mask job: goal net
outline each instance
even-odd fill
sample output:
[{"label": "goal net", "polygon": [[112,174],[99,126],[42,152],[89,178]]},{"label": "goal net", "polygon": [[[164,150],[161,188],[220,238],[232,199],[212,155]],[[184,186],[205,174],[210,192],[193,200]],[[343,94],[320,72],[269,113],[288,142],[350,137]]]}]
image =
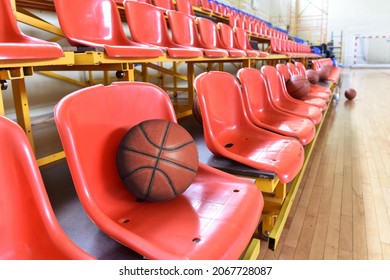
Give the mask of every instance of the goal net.
[{"label": "goal net", "polygon": [[356,67],[390,67],[390,36],[354,36],[354,50],[352,66]]}]

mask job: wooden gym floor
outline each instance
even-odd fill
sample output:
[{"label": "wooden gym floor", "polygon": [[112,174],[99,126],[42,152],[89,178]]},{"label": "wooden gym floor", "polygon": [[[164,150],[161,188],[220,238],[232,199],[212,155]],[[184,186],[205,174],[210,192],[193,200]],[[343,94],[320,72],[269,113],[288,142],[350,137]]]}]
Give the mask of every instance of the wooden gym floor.
[{"label": "wooden gym floor", "polygon": [[[360,259],[390,259],[390,92],[390,69],[343,69],[340,99],[332,102],[318,139],[278,246],[275,251],[268,250],[266,241],[261,241],[261,251],[258,259],[297,259],[301,260],[314,259]],[[86,251],[99,259],[140,259],[140,256],[109,238],[94,225],[85,214],[77,198],[65,159],[40,167],[52,205],[61,225],[74,242]],[[36,120],[33,129],[38,155],[54,148],[58,150],[59,140],[51,116],[45,120]],[[343,93],[348,86],[357,89],[357,98],[348,102]],[[183,126],[193,122],[190,115],[183,122]]]}]

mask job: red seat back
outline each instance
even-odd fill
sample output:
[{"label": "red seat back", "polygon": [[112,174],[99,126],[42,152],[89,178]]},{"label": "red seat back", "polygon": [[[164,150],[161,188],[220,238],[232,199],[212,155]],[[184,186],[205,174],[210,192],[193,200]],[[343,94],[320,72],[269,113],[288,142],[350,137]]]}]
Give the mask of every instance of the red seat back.
[{"label": "red seat back", "polygon": [[201,74],[196,77],[194,85],[198,94],[199,102],[203,106],[200,106],[205,131],[207,131],[204,136],[206,144],[213,153],[217,155],[221,155],[219,149],[224,149],[221,143],[216,139],[223,138],[224,131],[234,130],[248,125],[249,121],[243,106],[243,100],[240,91],[240,84],[232,75],[226,72],[218,72],[212,71],[210,72]]},{"label": "red seat back", "polygon": [[168,20],[171,30],[172,38],[175,43],[185,46],[196,47],[202,47],[199,40],[199,36],[195,20],[195,18],[187,14],[181,12],[175,11],[167,11]]},{"label": "red seat back", "polygon": [[307,76],[306,75],[306,69],[303,63],[299,62],[295,62],[295,64],[300,74],[301,75]]},{"label": "red seat back", "polygon": [[212,49],[213,48],[221,48],[221,41],[217,27],[217,26],[212,20],[205,18],[199,17],[195,20],[197,21],[200,38],[201,42],[204,47]]},{"label": "red seat back", "polygon": [[44,41],[24,34],[19,28],[12,8],[11,1],[0,1],[0,59],[46,59],[63,57],[64,54],[61,48],[57,43]]},{"label": "red seat back", "polygon": [[129,45],[130,43],[125,34],[122,25],[118,9],[114,1],[110,0],[85,0],[81,1],[77,0],[54,0],[57,15],[61,28],[70,44],[77,46],[91,45],[87,42],[92,42],[99,46],[110,45]]},{"label": "red seat back", "polygon": [[231,57],[245,57],[246,55],[246,51],[235,48],[234,41],[234,33],[232,27],[227,24],[226,24],[219,22],[217,25],[219,32],[220,41],[221,47],[228,50]]},{"label": "red seat back", "polygon": [[124,5],[125,9],[127,22],[129,26],[130,32],[133,40],[139,43],[143,43],[163,47],[171,47],[173,43],[170,38],[168,28],[165,20],[165,16],[163,11],[150,4],[136,2],[134,1],[126,1]]},{"label": "red seat back", "polygon": [[198,0],[190,0],[192,6],[197,7],[201,6],[200,5],[200,1]]},{"label": "red seat back", "polygon": [[124,5],[127,21],[130,31],[132,37],[136,42],[146,44],[166,50],[169,56],[178,58],[189,57],[199,57],[203,55],[201,50],[178,44],[172,41],[165,18],[165,13],[160,9],[153,5],[131,1],[126,1]]},{"label": "red seat back", "polygon": [[196,16],[195,15],[194,11],[192,7],[193,6],[190,0],[176,0],[176,10],[192,16]]},{"label": "red seat back", "polygon": [[19,125],[0,115],[0,235],[0,259],[22,259],[26,260],[37,259],[94,259],[78,247],[68,238],[60,226],[52,209],[36,160],[25,133]]},{"label": "red seat back", "polygon": [[287,64],[283,63],[278,63],[276,66],[276,68],[283,76],[285,82],[287,82],[291,77],[291,73],[289,71]]},{"label": "red seat back", "polygon": [[224,48],[229,49],[235,48],[234,47],[234,33],[232,28],[230,25],[220,22],[218,23],[219,33],[220,31],[221,44]]},{"label": "red seat back", "polygon": [[305,77],[306,77],[306,73],[302,73],[298,68],[296,64],[292,63],[288,62],[290,63],[287,63],[287,65],[289,72],[293,75],[301,75]]},{"label": "red seat back", "polygon": [[155,6],[156,6],[163,9],[164,10],[168,11],[169,10],[175,10],[174,4],[173,4],[172,0],[153,0]]},{"label": "red seat back", "polygon": [[265,116],[266,112],[270,112],[268,108],[273,107],[271,99],[269,95],[265,80],[263,75],[258,69],[252,68],[241,68],[237,74],[242,86],[242,90],[244,98],[245,106],[247,112],[249,117],[251,118],[260,120],[268,117],[272,118],[272,116]]},{"label": "red seat back", "polygon": [[202,10],[209,12],[211,12],[212,11],[210,1],[208,0],[200,0],[200,5]]}]

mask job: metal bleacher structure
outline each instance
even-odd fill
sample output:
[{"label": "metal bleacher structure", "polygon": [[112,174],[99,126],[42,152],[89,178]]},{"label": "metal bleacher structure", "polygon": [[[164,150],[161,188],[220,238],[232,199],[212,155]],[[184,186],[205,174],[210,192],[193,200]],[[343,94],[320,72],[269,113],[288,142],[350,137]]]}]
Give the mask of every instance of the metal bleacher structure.
[{"label": "metal bleacher structure", "polygon": [[[25,84],[25,79],[33,78],[33,72],[68,71],[100,71],[104,73],[103,83],[108,86],[111,82],[110,73],[114,72],[117,81],[130,81],[141,80],[148,83],[148,70],[158,71],[162,75],[172,76],[173,85],[169,87],[162,84],[162,88],[173,92],[173,103],[175,94],[181,90],[188,93],[187,104],[174,107],[178,119],[190,115],[194,96],[195,66],[207,71],[213,70],[224,71],[224,64],[233,64],[236,68],[255,67],[266,65],[275,66],[280,63],[300,62],[307,67],[310,60],[320,58],[311,52],[309,46],[292,41],[288,34],[266,24],[266,22],[243,13],[214,1],[191,1],[190,16],[194,18],[194,24],[197,24],[196,18],[206,18],[216,23],[217,31],[222,26],[230,26],[234,36],[238,34],[247,34],[247,41],[241,42],[247,49],[241,49],[242,44],[232,44],[230,51],[237,55],[229,55],[229,50],[222,48],[218,36],[206,39],[216,44],[186,46],[182,46],[173,40],[171,46],[163,46],[153,42],[142,42],[135,36],[124,43],[125,47],[102,41],[94,45],[70,36],[72,31],[62,21],[61,15],[57,12],[60,26],[56,26],[42,19],[34,13],[34,10],[54,12],[62,5],[76,5],[71,13],[82,8],[89,1],[31,0],[6,0],[1,2],[0,11],[0,79],[1,83],[0,96],[0,116],[5,114],[2,92],[7,88],[7,81],[11,81],[17,122],[24,130],[34,151],[34,145],[28,100],[28,91]],[[259,189],[264,193],[265,205],[261,228],[261,232],[268,240],[270,249],[275,249],[282,231],[309,158],[315,143],[315,139],[305,147],[305,159],[302,169],[289,184],[280,182],[275,174],[252,174],[253,170],[242,175],[254,180]],[[58,40],[66,38],[72,47],[62,47],[55,43],[37,39],[23,34],[17,27],[17,21],[50,33],[55,35]],[[131,6],[125,1],[101,0],[115,7],[108,18],[118,18],[125,23],[133,13],[125,10]],[[65,157],[64,151],[60,151],[43,158],[37,158],[38,165],[41,166]],[[189,11],[185,1],[176,0],[172,2],[174,8],[183,12]],[[159,6],[156,18],[162,17],[168,22],[169,14],[165,8]],[[77,23],[74,19],[72,25],[80,23],[79,31],[85,33],[89,25],[82,19],[78,18]],[[206,55],[208,50],[212,53],[219,49],[227,55],[218,56]],[[316,125],[316,139],[327,111],[323,110],[322,122]],[[180,74],[178,67],[186,67],[186,74]],[[326,84],[332,90],[338,81]],[[24,51],[11,51],[18,47],[22,47]],[[61,79],[60,75],[53,73],[53,77]],[[28,56],[30,45],[33,51]],[[242,57],[236,53],[245,53]],[[184,83],[187,87],[178,87]],[[205,3],[210,4],[206,8]],[[124,34],[122,29],[119,33]]]}]

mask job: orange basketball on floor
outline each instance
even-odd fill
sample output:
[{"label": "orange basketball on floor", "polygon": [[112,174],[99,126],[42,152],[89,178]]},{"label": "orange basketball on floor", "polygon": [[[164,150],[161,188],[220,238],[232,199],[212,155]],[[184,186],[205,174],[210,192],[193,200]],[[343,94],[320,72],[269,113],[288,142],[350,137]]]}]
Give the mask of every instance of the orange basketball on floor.
[{"label": "orange basketball on floor", "polygon": [[192,183],[196,175],[198,167],[198,151],[195,143],[192,137],[183,127],[176,123],[161,119],[154,119],[145,121],[131,128],[123,137],[119,145],[116,158],[117,168],[121,179],[130,192],[132,192],[138,200],[157,201],[165,201],[174,198],[184,192]]},{"label": "orange basketball on floor", "polygon": [[308,80],[311,84],[315,84],[319,82],[319,75],[316,71],[312,69],[308,69],[307,71],[306,69],[306,76]]},{"label": "orange basketball on floor", "polygon": [[351,100],[355,98],[357,94],[356,90],[352,88],[350,88],[346,90],[345,93],[345,97],[349,100]]},{"label": "orange basketball on floor", "polygon": [[299,99],[303,97],[309,93],[310,88],[310,84],[307,78],[301,75],[295,75],[290,78],[286,83],[286,87],[289,94],[293,97],[297,99]]}]

